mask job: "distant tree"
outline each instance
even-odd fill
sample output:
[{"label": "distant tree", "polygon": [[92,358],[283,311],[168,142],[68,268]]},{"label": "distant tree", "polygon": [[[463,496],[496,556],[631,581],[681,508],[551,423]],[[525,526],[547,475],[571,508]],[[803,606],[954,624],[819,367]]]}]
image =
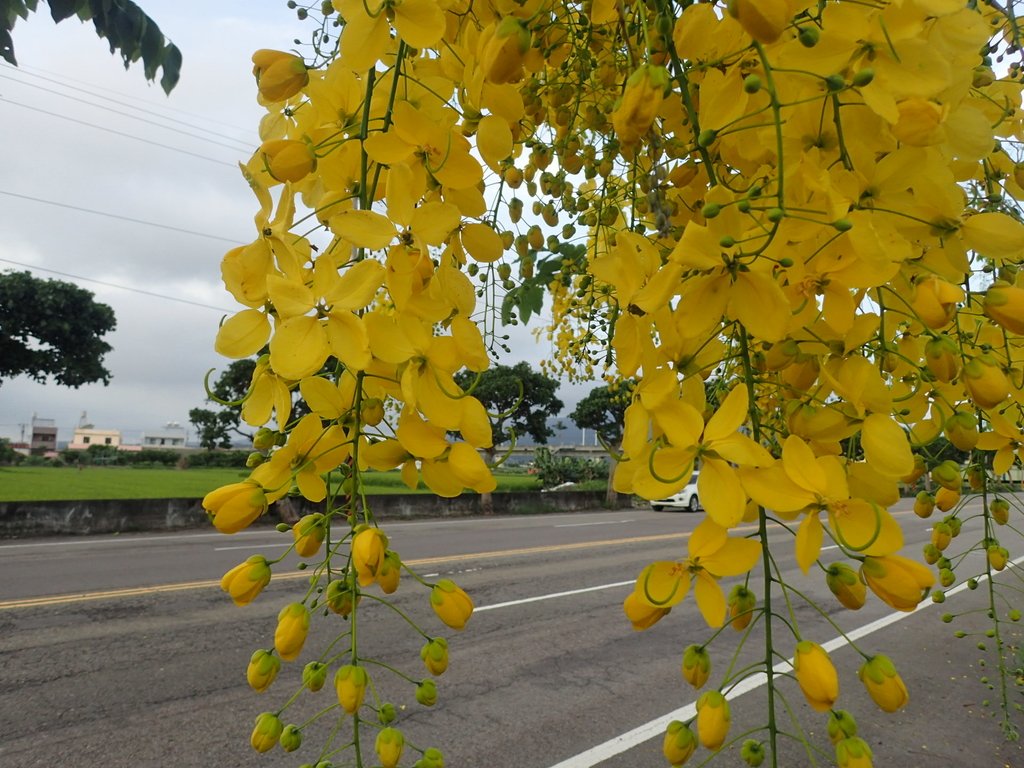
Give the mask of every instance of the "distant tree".
[{"label": "distant tree", "polygon": [[[456,375],[455,380],[464,390],[473,387],[472,393],[491,414],[492,437],[493,445],[488,451],[489,461],[493,462],[497,447],[511,440],[512,436],[526,434],[542,445],[556,432],[548,425],[548,420],[561,412],[564,403],[555,395],[560,384],[557,380],[533,370],[525,361],[511,366],[495,365],[479,375],[465,370]],[[493,503],[490,493],[481,496],[481,509],[486,514],[493,513]]]},{"label": "distant tree", "polygon": [[604,385],[596,387],[579,401],[569,417],[578,428],[593,430],[611,451],[606,496],[606,502],[612,506],[617,500],[617,495],[613,487],[614,470],[617,463],[614,456],[620,448],[624,429],[624,413],[632,398],[633,386],[632,381],[624,381],[615,386]]},{"label": "distant tree", "polygon": [[[152,81],[156,79],[158,70],[162,70],[160,85],[168,95],[179,79],[182,59],[180,50],[167,40],[157,24],[131,0],[48,0],[51,18],[57,23],[76,15],[82,21],[92,21],[97,35],[108,40],[111,53],[119,53],[127,70],[131,63],[142,60],[145,77]],[[12,31],[18,18],[27,19],[29,13],[37,10],[39,0],[0,0],[0,56],[10,64],[17,67],[12,38]]]},{"label": "distant tree", "polygon": [[116,327],[115,314],[109,306],[95,302],[92,293],[68,282],[37,278],[27,271],[0,273],[0,384],[5,379],[24,374],[39,382],[45,382],[52,378],[58,385],[76,388],[84,384],[100,381],[108,385],[111,374],[103,365],[103,356],[113,348],[101,338]]},{"label": "distant tree", "polygon": [[229,448],[232,443],[232,433],[251,439],[251,435],[241,428],[240,406],[221,405],[220,401],[226,403],[236,402],[242,399],[248,390],[255,367],[255,361],[251,359],[241,359],[231,363],[212,386],[211,391],[216,400],[212,399],[207,400],[215,404],[216,408],[194,408],[189,411],[189,419],[198,432],[200,445],[210,450],[217,448]]},{"label": "distant tree", "polygon": [[24,457],[13,449],[9,440],[5,438],[0,438],[0,464],[12,464],[17,463]]}]

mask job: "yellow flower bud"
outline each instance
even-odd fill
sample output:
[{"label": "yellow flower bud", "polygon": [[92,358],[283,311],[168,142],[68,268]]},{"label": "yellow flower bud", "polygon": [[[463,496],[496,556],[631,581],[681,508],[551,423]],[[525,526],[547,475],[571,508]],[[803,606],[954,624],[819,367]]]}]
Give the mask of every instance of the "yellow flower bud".
[{"label": "yellow flower bud", "polygon": [[826,583],[830,590],[843,606],[851,610],[858,610],[864,605],[866,596],[866,587],[852,568],[844,563],[834,563],[827,568],[826,575]]},{"label": "yellow flower bud", "polygon": [[711,668],[711,658],[705,647],[696,645],[689,645],[684,651],[681,670],[685,680],[696,689],[702,688],[710,676]]},{"label": "yellow flower bud", "polygon": [[943,328],[949,324],[956,311],[957,303],[964,300],[965,296],[961,288],[936,276],[932,275],[919,280],[915,285],[914,293],[910,305],[917,316],[926,327],[937,330]]},{"label": "yellow flower bud", "polygon": [[295,95],[309,83],[308,71],[302,58],[289,53],[275,50],[262,49],[253,53],[252,60],[254,65],[253,70],[261,96],[267,101],[272,103],[283,101]]},{"label": "yellow flower bud", "polygon": [[375,750],[383,768],[397,768],[404,746],[404,736],[397,728],[387,727],[380,730],[377,736],[375,744]]},{"label": "yellow flower bud", "polygon": [[261,555],[255,555],[230,570],[222,577],[221,584],[222,590],[228,593],[235,604],[240,606],[249,604],[263,589],[269,582],[271,578],[271,571],[268,560]]},{"label": "yellow flower bud", "polygon": [[962,487],[962,478],[959,465],[955,462],[951,460],[945,460],[930,471],[932,480],[941,486],[950,490],[959,491]]},{"label": "yellow flower bud", "polygon": [[272,178],[281,182],[298,182],[315,170],[317,162],[316,155],[311,145],[304,141],[288,139],[275,139],[264,142],[258,150],[262,159],[265,168]]},{"label": "yellow flower bud", "polygon": [[980,437],[976,418],[968,412],[957,412],[947,420],[943,427],[946,438],[958,449],[969,452],[976,446]]},{"label": "yellow flower bud", "polygon": [[443,754],[435,748],[430,747],[423,752],[421,759],[414,764],[413,768],[444,768],[444,763]]},{"label": "yellow flower bud", "polygon": [[1007,565],[1009,555],[1008,550],[994,542],[987,547],[987,558],[990,565],[995,571],[1002,571]]},{"label": "yellow flower bud", "polygon": [[929,371],[940,381],[949,383],[958,375],[961,364],[960,350],[952,340],[944,334],[928,341],[925,346],[925,364]]},{"label": "yellow flower bud", "polygon": [[443,638],[438,637],[432,639],[422,647],[420,654],[425,666],[430,673],[438,676],[442,674],[446,671],[449,662],[448,645],[447,641]]},{"label": "yellow flower bud", "polygon": [[673,720],[667,726],[662,746],[663,755],[673,768],[684,765],[690,758],[696,749],[697,745],[697,740],[691,729],[684,723]]},{"label": "yellow flower bud", "polygon": [[741,585],[735,585],[730,591],[727,601],[730,624],[735,631],[743,631],[752,621],[756,604],[756,595],[749,589]]},{"label": "yellow flower bud", "polygon": [[310,623],[310,613],[304,604],[296,602],[286,606],[279,612],[277,625],[274,638],[276,650],[283,661],[292,661],[298,657],[308,634]]},{"label": "yellow flower bud", "polygon": [[953,490],[946,488],[939,488],[935,495],[935,503],[937,508],[943,512],[947,512],[954,508],[961,498],[961,493],[959,489]]},{"label": "yellow flower bud", "polygon": [[283,724],[276,714],[269,712],[264,712],[257,717],[250,741],[253,748],[260,753],[265,753],[275,746],[283,731]]},{"label": "yellow flower bud", "polygon": [[989,511],[993,518],[998,524],[1003,525],[1007,524],[1009,517],[1009,504],[1007,500],[1002,498],[994,498],[989,504]]},{"label": "yellow flower bud", "polygon": [[448,579],[442,579],[432,587],[430,599],[431,605],[438,617],[448,626],[457,630],[462,630],[472,614],[474,606],[471,598],[459,587],[452,581]]},{"label": "yellow flower bud", "polygon": [[263,692],[267,690],[275,679],[280,669],[281,663],[279,659],[273,655],[272,651],[260,649],[252,653],[246,674],[247,682],[254,691]]},{"label": "yellow flower bud", "polygon": [[295,724],[290,724],[285,726],[279,738],[279,742],[282,748],[286,752],[292,752],[301,747],[302,739],[301,730]]},{"label": "yellow flower bud", "polygon": [[934,100],[913,96],[897,103],[898,119],[891,129],[893,136],[902,143],[914,146],[927,146],[939,143],[943,137],[936,131],[945,120],[950,107]]},{"label": "yellow flower bud", "polygon": [[383,564],[388,542],[386,535],[378,528],[365,526],[360,528],[353,538],[351,546],[353,564],[358,575],[359,585],[366,586],[372,584],[376,578]]},{"label": "yellow flower bud", "polygon": [[212,516],[213,525],[222,533],[235,533],[246,528],[267,510],[268,503],[264,490],[259,484],[252,481],[245,481],[224,486],[208,493],[203,499],[202,505]]},{"label": "yellow flower bud", "polygon": [[860,570],[862,578],[870,589],[881,599],[896,610],[912,612],[935,583],[935,577],[931,570],[917,562],[898,555],[888,555],[880,557],[865,557]]},{"label": "yellow flower bud", "polygon": [[383,401],[379,398],[367,398],[362,401],[360,416],[364,425],[375,426],[379,424],[384,418],[384,412]]},{"label": "yellow flower bud", "polygon": [[926,464],[924,458],[918,454],[914,454],[914,468],[910,473],[900,478],[900,481],[908,485],[912,485],[918,481],[927,471]]},{"label": "yellow flower bud", "polygon": [[1003,402],[1011,393],[1011,384],[1003,370],[985,355],[970,360],[964,365],[962,373],[962,380],[970,396],[977,405],[984,409],[991,409]]},{"label": "yellow flower bud", "polygon": [[1024,335],[1024,289],[1001,281],[996,281],[985,293],[983,305],[985,314],[1003,328],[1015,334]]},{"label": "yellow flower bud", "polygon": [[856,736],[858,730],[856,722],[852,715],[848,712],[844,710],[833,710],[829,717],[827,729],[830,740],[833,744],[837,744],[839,741]]},{"label": "yellow flower bud", "polygon": [[507,16],[491,28],[482,33],[479,40],[478,57],[485,80],[496,85],[519,82],[524,76],[523,64],[525,55],[531,46],[531,34],[519,17]]},{"label": "yellow flower bud", "polygon": [[952,529],[946,522],[939,522],[932,527],[931,538],[931,542],[936,549],[941,552],[947,548],[952,538]]},{"label": "yellow flower bud", "polygon": [[867,743],[859,737],[851,737],[836,742],[836,758],[838,768],[872,768],[872,753]]},{"label": "yellow flower bud", "polygon": [[327,665],[321,662],[313,661],[305,665],[302,675],[302,684],[311,692],[317,692],[321,690],[326,681],[327,671]]},{"label": "yellow flower bud", "polygon": [[821,646],[810,641],[803,640],[797,644],[793,663],[795,675],[800,688],[811,707],[817,711],[824,712],[831,709],[839,694],[839,684],[837,672],[828,655]]},{"label": "yellow flower bud", "polygon": [[697,730],[700,743],[707,749],[714,751],[718,750],[724,743],[730,727],[730,707],[724,696],[718,691],[708,691],[701,695],[697,702]]},{"label": "yellow flower bud", "polygon": [[431,707],[437,702],[437,692],[436,683],[430,679],[424,679],[417,684],[415,695],[417,702],[424,706]]},{"label": "yellow flower bud", "polygon": [[384,593],[391,594],[395,592],[399,586],[401,567],[401,561],[398,554],[388,549],[385,553],[384,559],[377,577],[377,582]]},{"label": "yellow flower bud", "polygon": [[334,682],[339,704],[349,714],[354,714],[362,704],[369,678],[365,668],[349,664],[339,668],[335,675]]},{"label": "yellow flower bud", "polygon": [[889,657],[879,654],[867,660],[859,671],[859,677],[873,700],[883,711],[891,713],[903,708],[909,700],[909,695],[906,687]]},{"label": "yellow flower bud", "polygon": [[920,491],[915,498],[913,509],[916,515],[924,520],[933,514],[935,507],[935,497],[926,491]]},{"label": "yellow flower bud", "polygon": [[612,115],[612,122],[621,144],[634,144],[649,131],[667,92],[670,87],[670,78],[667,71],[664,67],[643,64],[628,79],[619,105]]},{"label": "yellow flower bud", "polygon": [[765,748],[763,743],[754,739],[748,739],[743,742],[740,752],[741,759],[751,768],[759,768],[764,762],[766,755]]},{"label": "yellow flower bud", "polygon": [[650,627],[670,612],[672,608],[659,608],[650,606],[640,600],[635,592],[631,592],[626,598],[623,605],[624,612],[632,624],[634,630],[641,631]]},{"label": "yellow flower bud", "polygon": [[295,543],[295,551],[300,557],[310,558],[316,555],[326,536],[327,526],[325,516],[320,513],[313,513],[302,517],[299,521],[294,524],[292,530]]},{"label": "yellow flower bud", "polygon": [[353,594],[353,591],[345,581],[341,580],[334,580],[329,583],[325,593],[325,600],[330,610],[344,617],[348,616],[361,599],[361,597]]}]

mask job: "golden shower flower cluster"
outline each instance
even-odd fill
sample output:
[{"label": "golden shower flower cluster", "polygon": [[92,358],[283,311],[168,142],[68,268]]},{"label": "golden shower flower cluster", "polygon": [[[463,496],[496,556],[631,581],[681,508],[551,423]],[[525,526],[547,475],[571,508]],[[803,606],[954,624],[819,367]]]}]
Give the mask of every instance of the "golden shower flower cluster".
[{"label": "golden shower flower cluster", "polygon": [[[764,637],[761,673],[775,689],[779,647],[796,643],[790,673],[812,709],[826,714],[839,765],[870,766],[872,754],[850,714],[836,709],[840,678],[822,646],[802,636],[778,562],[786,548],[806,576],[821,579],[843,607],[857,611],[872,594],[896,610],[912,611],[935,586],[950,587],[964,561],[949,549],[967,519],[978,518],[987,579],[1007,567],[1011,502],[997,492],[1004,475],[1024,462],[1024,226],[1017,202],[1024,195],[1020,29],[996,4],[949,0],[671,2],[411,0],[337,0],[323,5],[322,30],[310,56],[263,49],[252,57],[263,117],[257,149],[241,171],[257,200],[254,240],[225,254],[220,275],[241,309],[221,323],[215,348],[229,359],[259,356],[240,417],[257,430],[249,478],[209,493],[203,503],[220,532],[240,532],[288,495],[318,507],[289,528],[295,553],[311,562],[308,592],[281,609],[272,649],[253,654],[248,677],[256,691],[271,686],[284,662],[302,657],[313,625],[341,620],[346,652],[326,651],[302,671],[302,685],[312,694],[333,674],[338,705],[352,722],[323,752],[368,765],[360,730],[376,719],[376,762],[395,767],[413,750],[420,766],[441,766],[441,753],[408,744],[388,703],[366,700],[375,691],[356,628],[362,597],[388,603],[404,571],[425,587],[424,599],[447,626],[462,630],[473,610],[472,599],[449,579],[428,584],[392,551],[359,479],[366,470],[397,470],[406,484],[446,497],[495,489],[491,469],[480,455],[493,445],[488,413],[455,374],[486,371],[495,353],[498,321],[523,322],[549,302],[550,370],[632,384],[614,478],[616,490],[658,500],[679,491],[699,468],[698,493],[706,512],[679,558],[643,568],[623,608],[635,630],[650,629],[691,593],[708,627]],[[670,724],[662,746],[672,766],[727,743],[731,712],[724,683],[699,697],[695,722]],[[908,690],[885,655],[865,653],[859,677],[883,711],[903,707]],[[920,518],[942,511],[921,564],[905,548],[906,526],[891,511],[904,490],[925,483],[913,506]],[[255,599],[278,563],[256,555],[224,575],[223,587],[239,605]],[[255,749],[300,748],[302,727],[283,724],[282,711],[261,714],[252,741]],[[779,731],[770,712],[765,742],[749,738],[740,751],[748,765],[777,764]],[[683,677],[699,689],[709,681],[713,658],[707,641],[683,651]],[[420,659],[433,676],[448,668],[448,644],[403,615],[425,640]],[[437,685],[407,677],[420,704],[433,704]],[[940,440],[969,456],[965,463],[936,457]],[[981,513],[968,513],[964,482],[982,500]],[[822,563],[826,541],[839,559]],[[742,578],[727,595],[722,579]]]}]

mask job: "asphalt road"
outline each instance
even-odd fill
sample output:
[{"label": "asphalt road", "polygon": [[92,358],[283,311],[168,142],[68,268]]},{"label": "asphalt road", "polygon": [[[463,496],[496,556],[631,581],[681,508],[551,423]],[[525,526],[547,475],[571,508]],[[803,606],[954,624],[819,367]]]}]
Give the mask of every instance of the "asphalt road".
[{"label": "asphalt road", "polygon": [[[289,766],[315,761],[322,737],[335,718],[323,717],[297,753],[254,754],[247,742],[255,714],[277,708],[295,689],[302,663],[314,657],[342,623],[337,616],[319,619],[301,660],[286,667],[270,692],[257,696],[245,684],[244,672],[251,651],[270,645],[277,611],[300,594],[302,576],[287,559],[264,594],[248,608],[236,608],[217,586],[222,572],[254,553],[277,557],[288,537],[269,529],[227,536],[206,532],[29,540],[0,544],[0,768],[79,766],[83,768]],[[429,710],[414,703],[411,687],[390,681],[383,669],[372,672],[384,698],[410,703],[397,722],[412,743],[443,749],[447,768],[638,768],[665,765],[659,750],[665,719],[697,699],[678,674],[682,648],[709,635],[690,598],[650,631],[635,634],[622,614],[621,604],[643,564],[685,554],[685,540],[699,518],[685,513],[629,509],[601,513],[397,523],[386,526],[393,547],[423,575],[452,577],[472,594],[478,609],[465,632],[452,634],[431,614],[425,591],[405,578],[397,605],[421,621],[427,633],[449,635],[452,666],[438,681],[439,702]],[[832,651],[842,680],[839,705],[854,712],[879,765],[939,768],[1024,767],[1024,750],[1007,742],[981,702],[993,696],[979,680],[992,670],[980,668],[977,638],[956,640],[952,631],[985,628],[975,613],[946,626],[938,615],[980,608],[982,591],[966,591],[912,615],[896,614],[875,598],[858,613],[840,610],[819,576],[802,577],[787,545],[778,552],[778,566],[789,580],[830,608],[828,619],[863,636],[856,642],[866,653],[889,653],[911,686],[911,704],[895,716],[878,713],[855,678],[861,658],[849,645]],[[380,649],[380,660],[422,677],[418,651],[423,642],[393,612],[367,601],[359,623],[363,647]],[[779,745],[783,766],[830,765],[833,759],[824,732],[825,716],[811,712],[792,683],[782,683],[793,717],[785,716],[785,729],[806,728],[824,752],[817,755],[792,742]],[[763,721],[765,687],[754,687],[732,700],[734,736]],[[804,636],[823,644],[839,635],[823,616],[797,602],[792,606]],[[335,700],[329,684],[318,696],[301,695],[287,719],[302,720]],[[741,636],[728,628],[713,647],[716,682]],[[915,517],[906,551],[917,553],[930,533]],[[740,649],[738,665],[756,656],[756,648]],[[795,643],[780,640],[778,653],[788,658]],[[739,757],[723,756],[722,765],[737,765]]]}]

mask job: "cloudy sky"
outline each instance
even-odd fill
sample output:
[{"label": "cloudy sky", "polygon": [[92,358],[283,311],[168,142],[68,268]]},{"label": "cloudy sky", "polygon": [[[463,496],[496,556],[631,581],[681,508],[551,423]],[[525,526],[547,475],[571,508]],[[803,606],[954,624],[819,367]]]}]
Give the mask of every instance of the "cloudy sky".
[{"label": "cloudy sky", "polygon": [[[19,69],[0,63],[0,143],[5,149],[0,185],[0,271],[29,269],[33,274],[75,282],[115,309],[118,330],[107,337],[114,349],[105,360],[113,381],[69,389],[16,377],[0,384],[0,437],[19,439],[34,415],[57,421],[60,440],[68,439],[84,412],[96,427],[121,429],[127,442],[138,442],[142,432],[175,421],[187,426],[188,410],[204,404],[203,377],[208,368],[223,369],[226,362],[211,350],[219,318],[238,308],[219,282],[219,261],[227,248],[252,240],[255,203],[236,166],[257,143],[256,128],[263,110],[256,104],[250,57],[256,48],[290,48],[293,38],[307,39],[309,31],[280,0],[146,0],[140,3],[184,54],[181,81],[169,99],[135,67],[126,71],[89,26],[72,19],[55,26],[43,7],[13,30]],[[523,352],[507,360],[537,359],[544,351],[531,341],[517,345]],[[575,400],[564,387],[562,400]]]}]

